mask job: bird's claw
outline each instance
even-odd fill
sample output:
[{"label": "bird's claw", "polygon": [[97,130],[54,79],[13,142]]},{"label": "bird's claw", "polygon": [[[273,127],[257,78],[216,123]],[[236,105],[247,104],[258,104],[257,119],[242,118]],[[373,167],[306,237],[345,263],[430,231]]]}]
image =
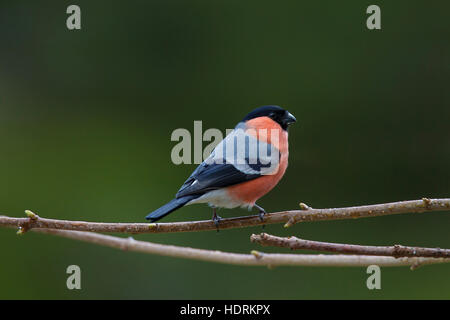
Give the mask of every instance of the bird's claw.
[{"label": "bird's claw", "polygon": [[220,216],[216,216],[213,218],[214,224],[215,222],[216,227],[218,227],[220,222],[222,219]]},{"label": "bird's claw", "polygon": [[215,213],[212,219],[217,229],[217,232],[219,232],[219,224],[222,219],[221,217],[216,214]]},{"label": "bird's claw", "polygon": [[[265,210],[261,208],[259,212],[258,216],[262,223],[263,221],[264,223],[264,217],[266,213],[266,211]],[[265,224],[263,224],[262,226],[263,230],[265,228]]]},{"label": "bird's claw", "polygon": [[265,211],[260,211],[258,215],[258,216],[262,223],[264,221],[264,217],[266,213]]},{"label": "bird's claw", "polygon": [[[266,213],[266,211],[260,206],[255,203],[254,205],[259,211],[258,216],[261,222],[264,222],[264,217]],[[265,226],[263,223],[262,227],[264,228]]]}]

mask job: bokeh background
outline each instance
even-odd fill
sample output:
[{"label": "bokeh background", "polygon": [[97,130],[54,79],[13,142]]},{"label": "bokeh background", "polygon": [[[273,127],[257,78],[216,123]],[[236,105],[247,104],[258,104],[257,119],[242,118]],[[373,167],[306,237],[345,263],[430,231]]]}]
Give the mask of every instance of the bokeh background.
[{"label": "bokeh background", "polygon": [[[0,2],[0,213],[20,217],[28,208],[45,217],[113,222],[144,222],[144,215],[171,199],[195,165],[174,165],[170,159],[172,130],[179,128],[193,129],[193,120],[203,120],[203,128],[232,128],[248,111],[263,104],[278,104],[288,109],[300,121],[290,129],[290,165],[283,181],[259,203],[269,211],[296,209],[300,200],[314,207],[336,207],[432,197],[449,197],[450,185],[450,26],[448,1],[375,1],[381,8],[382,30],[372,32],[366,28],[366,9],[373,1],[165,1],[161,0],[105,1],[16,1]],[[229,266],[121,251],[50,236],[30,233],[18,238],[13,229],[0,229],[0,298],[81,299],[385,299],[450,298],[450,269],[448,265],[427,266],[412,272],[407,268],[382,268],[382,290],[367,290],[365,268],[280,267],[275,269]],[[286,230],[280,225],[268,225],[264,231],[278,235],[296,235],[307,239],[371,245],[403,244],[449,248],[450,213],[443,212],[392,216],[357,220],[305,223]],[[249,235],[263,231],[260,227],[246,229],[163,235],[137,235],[136,239],[201,248],[245,253],[261,247],[249,242]],[[210,209],[202,205],[187,207],[167,217],[165,221],[210,219]],[[82,10],[82,31],[66,30],[66,6],[76,3]],[[65,270],[74,263],[82,269],[82,290],[67,291]],[[246,213],[238,209],[219,212],[223,216],[238,216]]]}]

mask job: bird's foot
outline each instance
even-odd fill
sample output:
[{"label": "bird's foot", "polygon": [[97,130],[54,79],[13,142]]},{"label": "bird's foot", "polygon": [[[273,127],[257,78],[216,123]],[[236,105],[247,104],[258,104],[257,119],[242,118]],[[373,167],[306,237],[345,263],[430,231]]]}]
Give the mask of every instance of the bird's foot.
[{"label": "bird's foot", "polygon": [[253,205],[259,210],[259,211],[258,215],[261,221],[265,220],[264,219],[264,216],[266,213],[265,209],[260,206],[256,204]]},{"label": "bird's foot", "polygon": [[[260,222],[264,222],[264,217],[266,213],[265,209],[256,204],[254,205],[259,211],[258,215],[260,220],[262,221]],[[263,230],[264,229],[265,225],[264,223],[262,226]]]},{"label": "bird's foot", "polygon": [[214,207],[213,215],[212,219],[217,229],[217,232],[219,232],[219,224],[222,219],[221,217],[216,214],[216,210]]},{"label": "bird's foot", "polygon": [[260,211],[258,214],[260,220],[263,221],[264,221],[264,217],[266,213],[265,211]]},{"label": "bird's foot", "polygon": [[219,227],[219,224],[222,219],[220,216],[216,215],[215,215],[212,220],[213,220],[214,223],[217,228]]},{"label": "bird's foot", "polygon": [[[260,220],[262,221],[260,222],[264,222],[264,215],[267,213],[263,211],[260,211],[258,215]],[[262,229],[265,229],[265,224],[263,224],[262,227]]]}]

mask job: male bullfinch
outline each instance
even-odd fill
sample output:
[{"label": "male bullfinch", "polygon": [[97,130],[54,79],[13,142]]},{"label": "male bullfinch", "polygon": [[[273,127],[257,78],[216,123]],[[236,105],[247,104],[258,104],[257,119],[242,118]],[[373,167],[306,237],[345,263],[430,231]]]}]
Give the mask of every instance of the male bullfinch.
[{"label": "male bullfinch", "polygon": [[147,215],[146,220],[156,221],[185,205],[200,203],[208,203],[213,209],[213,220],[217,226],[221,218],[216,213],[216,208],[255,207],[259,210],[259,215],[262,221],[265,213],[264,209],[256,204],[257,200],[273,189],[283,176],[288,164],[288,126],[297,120],[292,114],[278,106],[262,106],[247,114],[229,134],[217,145],[208,158],[199,165],[181,187],[173,200]]}]

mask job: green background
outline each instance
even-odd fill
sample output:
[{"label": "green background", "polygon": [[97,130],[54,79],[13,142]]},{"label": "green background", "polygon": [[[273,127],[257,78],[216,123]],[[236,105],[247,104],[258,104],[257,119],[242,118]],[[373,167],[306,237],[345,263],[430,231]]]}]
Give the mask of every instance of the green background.
[{"label": "green background", "polygon": [[[450,182],[450,26],[447,1],[375,1],[381,8],[382,30],[370,31],[366,27],[368,1],[148,1],[77,1],[82,13],[82,30],[69,32],[66,27],[68,1],[2,1],[0,5],[0,213],[20,217],[29,208],[44,217],[112,222],[144,222],[144,215],[170,200],[196,165],[174,165],[170,159],[172,130],[179,128],[193,129],[193,120],[203,120],[203,128],[230,129],[249,111],[260,105],[275,104],[285,107],[300,120],[290,130],[290,163],[286,176],[273,191],[259,201],[267,211],[296,209],[301,201],[318,208],[370,204],[427,197],[449,197]],[[311,299],[450,298],[450,265],[427,266],[412,272],[407,268],[382,268],[382,290],[367,290],[365,268],[281,267],[274,268],[230,266],[121,251],[51,236],[29,233],[19,238],[13,229],[0,229],[0,298],[125,299]],[[372,245],[402,244],[449,248],[450,214],[443,212],[299,224],[287,230],[280,225],[268,225],[264,231],[278,235],[295,235],[306,239]],[[249,242],[249,235],[263,231],[260,227],[184,234],[138,235],[136,239],[216,250],[247,253],[253,249],[285,252],[289,250],[262,248]],[[163,221],[209,219],[212,211],[204,204],[181,209]],[[74,263],[82,269],[82,290],[67,290],[65,268]],[[247,212],[238,209],[219,212],[223,216],[239,216]]]}]

